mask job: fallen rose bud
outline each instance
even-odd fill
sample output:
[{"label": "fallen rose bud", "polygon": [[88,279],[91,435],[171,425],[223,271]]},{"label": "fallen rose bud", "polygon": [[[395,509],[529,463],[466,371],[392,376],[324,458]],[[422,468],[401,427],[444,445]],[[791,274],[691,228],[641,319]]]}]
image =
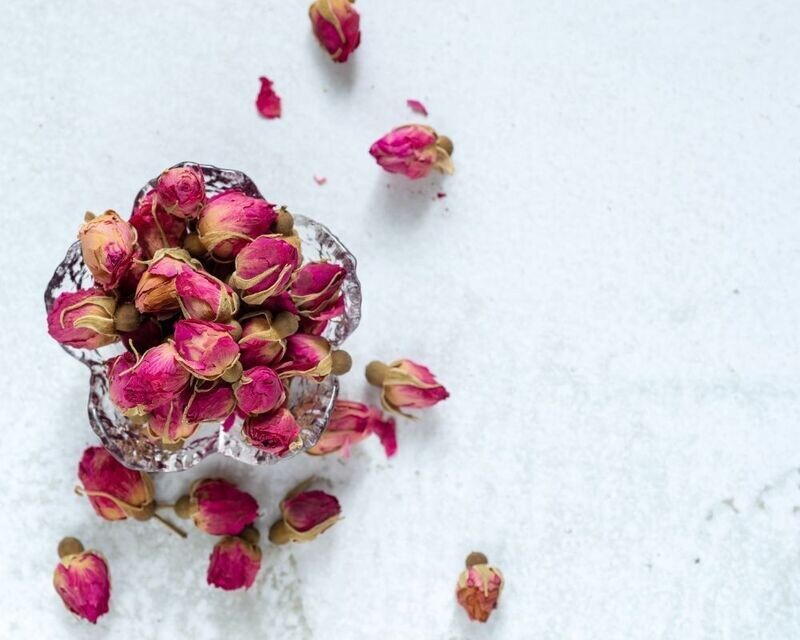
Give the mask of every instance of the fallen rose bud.
[{"label": "fallen rose bud", "polygon": [[105,296],[99,287],[80,291],[60,293],[47,317],[48,333],[61,344],[76,348],[95,349],[118,341],[119,337],[114,326],[114,317],[117,301],[112,297]]},{"label": "fallen rose bud", "polygon": [[284,291],[288,288],[293,274],[300,264],[299,240],[275,235],[262,235],[243,248],[236,257],[235,262],[236,269],[229,282],[235,288],[241,291],[242,298],[247,304],[260,305],[268,298]]},{"label": "fallen rose bud", "polygon": [[[291,286],[290,295],[300,314],[315,320],[322,320],[339,315],[344,311],[343,298],[340,290],[342,282],[346,274],[345,269],[338,265],[330,263],[308,263],[300,268],[295,275],[295,279]],[[332,308],[334,315],[330,316],[325,312]]]},{"label": "fallen rose bud", "polygon": [[159,177],[156,183],[155,190],[158,204],[168,213],[176,217],[185,219],[198,217],[206,203],[205,186],[202,170],[198,167],[190,166],[184,166],[169,169],[163,172]]},{"label": "fallen rose bud", "polygon": [[293,415],[287,408],[281,407],[270,413],[250,416],[246,419],[242,428],[242,435],[251,445],[261,450],[276,456],[282,456],[288,452],[302,448],[303,442],[300,433],[300,427]]},{"label": "fallen rose bud", "polygon": [[207,578],[208,584],[224,590],[234,590],[242,588],[248,589],[254,582],[261,565],[262,554],[258,542],[258,532],[253,527],[249,527],[238,537],[228,536],[216,543],[210,557]]},{"label": "fallen rose bud", "polygon": [[410,360],[400,359],[387,365],[377,361],[370,363],[366,370],[366,376],[369,383],[382,388],[381,397],[381,403],[385,410],[394,412],[409,417],[401,409],[406,408],[413,408],[417,409],[429,407],[449,397],[449,393],[442,385],[438,383],[429,369]]},{"label": "fallen rose bud", "polygon": [[202,212],[198,224],[198,235],[204,247],[220,260],[231,260],[255,238],[268,233],[276,220],[277,214],[272,204],[263,199],[250,197],[238,191],[226,191],[211,198]]},{"label": "fallen rose bud", "polygon": [[340,517],[341,509],[337,498],[320,490],[296,490],[281,502],[280,506],[282,515],[282,519],[273,524],[269,533],[269,540],[276,544],[284,544],[290,542],[307,542],[312,540],[332,526]]},{"label": "fallen rose bud", "polygon": [[354,7],[351,0],[317,0],[309,7],[309,15],[314,33],[320,44],[327,52],[333,61],[343,63],[360,44],[360,16]]},{"label": "fallen rose bud", "polygon": [[78,467],[78,477],[83,486],[82,491],[88,498],[96,513],[104,519],[114,521],[128,518],[143,519],[151,515],[155,505],[152,482],[147,474],[126,468],[119,462],[103,447],[88,447],[83,454]]},{"label": "fallen rose bud", "polygon": [[246,319],[242,325],[242,335],[239,340],[239,346],[243,365],[248,368],[256,366],[271,366],[278,362],[284,355],[286,347],[285,338],[295,332],[298,327],[297,317],[287,312],[282,312],[274,316],[268,312],[264,312]]},{"label": "fallen rose bud", "polygon": [[65,538],[59,545],[60,562],[56,567],[53,577],[53,584],[67,609],[81,618],[95,624],[100,617],[109,611],[110,581],[108,566],[104,556],[95,550],[84,551],[82,544],[74,538]]},{"label": "fallen rose bud", "polygon": [[176,276],[175,285],[179,303],[184,315],[190,319],[211,321],[224,323],[229,322],[238,311],[239,305],[238,297],[229,286],[206,272],[193,269],[184,269]]},{"label": "fallen rose bud", "polygon": [[452,161],[453,145],[449,138],[439,135],[429,126],[413,124],[396,128],[375,142],[370,149],[370,153],[381,167],[391,173],[400,173],[411,179],[418,179],[424,177],[434,168],[449,174],[453,173]]},{"label": "fallen rose bud", "polygon": [[397,447],[395,429],[395,423],[393,419],[384,420],[380,410],[358,402],[337,399],[334,405],[328,425],[315,445],[306,451],[312,455],[326,455],[340,450],[343,457],[348,457],[350,448],[374,433],[379,439],[384,448],[387,457],[394,455]]},{"label": "fallen rose bud", "polygon": [[137,237],[136,231],[131,225],[120,218],[116,212],[110,210],[99,216],[90,219],[82,225],[78,234],[84,263],[98,283],[109,290],[117,286],[130,266],[134,256]]},{"label": "fallen rose bud", "polygon": [[239,360],[239,350],[238,345],[231,335],[231,328],[227,325],[201,320],[180,320],[174,326],[174,342],[178,360],[195,376],[207,380],[213,380],[220,377]]},{"label": "fallen rose bud", "polygon": [[162,207],[158,205],[155,191],[150,191],[139,200],[129,221],[137,232],[138,243],[144,254],[144,258],[151,259],[159,249],[175,248],[181,248],[186,231],[186,224],[184,220],[169,214]]},{"label": "fallen rose bud", "polygon": [[258,366],[244,370],[239,381],[232,386],[240,410],[249,415],[265,414],[272,411],[284,403],[286,397],[282,382],[274,370],[265,366]]},{"label": "fallen rose bud", "polygon": [[180,304],[175,282],[179,274],[185,270],[199,268],[199,263],[192,259],[188,253],[181,249],[162,249],[157,252],[139,281],[135,294],[135,306],[140,313],[158,313],[176,311],[180,308]]},{"label": "fallen rose bud", "polygon": [[501,572],[488,564],[487,557],[480,553],[474,552],[466,559],[467,569],[460,574],[456,590],[456,596],[459,603],[465,610],[471,621],[486,622],[497,605],[504,582]]},{"label": "fallen rose bud", "polygon": [[193,435],[199,426],[197,422],[192,422],[187,416],[188,403],[192,394],[187,388],[171,398],[168,402],[152,409],[149,413],[147,419],[147,426],[150,438],[167,445],[171,445],[182,442]]},{"label": "fallen rose bud", "polygon": [[254,522],[258,515],[258,503],[250,494],[239,489],[234,484],[222,479],[204,479],[196,482],[191,487],[190,494],[179,499],[174,508],[177,515],[183,518],[191,518],[196,526],[204,532],[214,535],[236,535],[241,533],[246,527]]},{"label": "fallen rose bud", "polygon": [[221,421],[227,418],[233,411],[236,403],[232,388],[223,382],[217,382],[207,386],[197,384],[190,398],[186,413],[186,419],[190,422]]}]

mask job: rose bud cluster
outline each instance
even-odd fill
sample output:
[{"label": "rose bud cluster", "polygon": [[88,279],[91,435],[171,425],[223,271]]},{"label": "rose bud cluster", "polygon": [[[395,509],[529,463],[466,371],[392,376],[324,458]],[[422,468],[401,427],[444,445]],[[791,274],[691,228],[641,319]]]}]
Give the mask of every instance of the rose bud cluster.
[{"label": "rose bud cluster", "polygon": [[429,369],[408,359],[401,359],[387,365],[378,361],[371,362],[366,369],[366,377],[369,383],[381,388],[381,404],[385,410],[402,415],[406,417],[412,417],[402,411],[406,408],[420,409],[430,407],[449,397],[449,392],[436,379]]},{"label": "rose bud cluster", "polygon": [[452,174],[454,170],[451,158],[453,151],[453,143],[448,137],[438,135],[430,126],[411,124],[395,128],[372,144],[369,151],[379,165],[388,172],[401,174],[411,179],[424,178],[433,168],[445,173]]},{"label": "rose bud cluster", "polygon": [[459,577],[456,589],[456,597],[458,602],[464,609],[471,621],[486,622],[497,605],[504,582],[503,576],[499,570],[489,565],[485,555],[478,552],[473,552],[466,558],[466,568]]},{"label": "rose bud cluster", "polygon": [[54,572],[53,579],[54,587],[67,609],[79,617],[95,624],[100,617],[109,611],[110,581],[108,566],[102,554],[93,550],[85,551],[82,544],[77,539],[69,537],[63,539],[58,546],[59,562]]},{"label": "rose bud cluster", "polygon": [[280,503],[282,518],[274,523],[269,532],[269,540],[275,544],[285,544],[289,542],[307,542],[314,539],[335,524],[341,518],[341,509],[337,498],[321,490],[307,490],[305,483],[292,492]]},{"label": "rose bud cluster", "polygon": [[324,455],[340,451],[343,457],[348,457],[352,446],[373,434],[377,436],[383,447],[387,457],[393,456],[397,449],[395,422],[392,418],[385,419],[379,409],[357,402],[338,399],[336,400],[328,426],[314,446],[307,450],[308,455]]},{"label": "rose bud cluster", "polygon": [[309,7],[309,15],[314,33],[321,46],[325,49],[333,61],[340,63],[346,62],[349,56],[360,45],[360,17],[353,5],[353,0],[317,0]]},{"label": "rose bud cluster", "polygon": [[219,192],[205,181],[203,167],[188,164],[165,170],[138,199],[127,222],[111,210],[98,217],[88,217],[78,233],[84,262],[94,279],[94,287],[60,294],[48,312],[48,331],[58,342],[73,348],[98,349],[117,343],[117,353],[106,359],[110,398],[134,426],[163,447],[173,447],[194,436],[203,423],[224,421],[242,429],[243,437],[253,446],[278,457],[302,448],[301,427],[288,405],[289,388],[294,378],[322,379],[347,372],[351,360],[345,352],[334,350],[322,335],[329,323],[344,314],[345,268],[335,264],[304,261],[291,213],[258,197],[235,190]]}]

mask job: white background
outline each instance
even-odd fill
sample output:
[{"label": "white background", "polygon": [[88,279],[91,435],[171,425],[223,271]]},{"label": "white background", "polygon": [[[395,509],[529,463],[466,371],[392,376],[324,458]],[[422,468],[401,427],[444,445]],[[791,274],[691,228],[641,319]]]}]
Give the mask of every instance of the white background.
[{"label": "white background", "polygon": [[[0,491],[0,638],[248,638],[791,639],[800,636],[800,410],[798,406],[800,135],[800,7],[791,1],[697,0],[575,2],[359,0],[364,43],[347,65],[331,64],[311,36],[304,1],[145,2],[3,0],[0,16],[0,219],[2,465]],[[205,586],[205,570],[213,539],[194,529],[184,542],[153,523],[103,523],[72,490],[82,449],[97,442],[86,421],[87,372],[46,336],[42,291],[88,209],[128,212],[135,192],[162,168],[185,159],[245,170],[269,199],[327,223],[357,256],[364,290],[363,324],[348,343],[357,367],[344,381],[346,398],[376,400],[360,374],[368,359],[407,356],[431,366],[453,395],[416,422],[399,423],[399,454],[387,462],[376,440],[361,445],[349,461],[303,457],[272,468],[248,468],[216,458],[189,473],[156,479],[159,498],[171,501],[199,476],[221,474],[240,481],[260,502],[262,531],[273,521],[285,490],[312,473],[328,481],[347,517],[314,543],[283,549],[264,544],[264,568],[250,592],[226,593]],[[57,541],[69,533],[107,554],[113,576],[111,611],[95,628],[70,617],[51,588]],[[397,124],[423,120],[454,139],[456,176],[412,182],[381,172],[367,152],[372,141]],[[465,554],[479,548],[504,572],[508,583],[498,610],[486,627],[467,622],[452,594]],[[260,74],[270,76],[283,99],[284,117],[266,122],[253,108]],[[407,110],[406,98],[422,99],[431,113],[426,121]]]}]

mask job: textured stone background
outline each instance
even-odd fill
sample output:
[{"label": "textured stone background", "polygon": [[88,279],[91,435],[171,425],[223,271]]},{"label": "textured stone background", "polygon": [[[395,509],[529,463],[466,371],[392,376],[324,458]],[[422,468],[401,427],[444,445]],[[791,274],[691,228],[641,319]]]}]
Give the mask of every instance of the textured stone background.
[{"label": "textured stone background", "polygon": [[[216,638],[633,639],[793,639],[800,636],[798,335],[800,282],[800,74],[800,6],[784,1],[517,2],[360,1],[364,44],[346,66],[331,65],[312,39],[303,2],[144,2],[3,0],[0,21],[0,243],[2,432],[0,638]],[[72,490],[81,449],[96,441],[84,418],[87,374],[46,336],[41,292],[87,209],[128,211],[135,191],[153,174],[182,159],[246,170],[269,198],[329,224],[359,258],[365,297],[363,324],[348,345],[360,369],[372,357],[408,356],[427,363],[451,389],[452,398],[417,421],[399,424],[400,454],[388,462],[375,441],[361,446],[350,461],[304,458],[263,470],[212,459],[195,472],[158,479],[158,492],[169,500],[200,474],[223,473],[240,481],[260,499],[266,528],[285,490],[312,472],[326,479],[342,501],[346,519],[312,545],[265,549],[264,571],[251,591],[233,595],[208,588],[203,581],[212,539],[195,531],[183,542],[153,523],[103,523]],[[426,102],[430,124],[454,138],[457,176],[411,183],[380,172],[366,152],[371,142],[393,126],[418,119],[404,104],[409,96]],[[50,588],[56,542],[65,534],[77,535],[109,558],[113,582],[112,611],[94,629],[69,617]],[[501,608],[484,629],[466,622],[451,594],[464,557],[473,547],[485,551],[508,577]],[[253,106],[261,73],[272,77],[285,105],[281,121],[260,120]],[[374,398],[356,371],[343,382],[347,397]]]}]

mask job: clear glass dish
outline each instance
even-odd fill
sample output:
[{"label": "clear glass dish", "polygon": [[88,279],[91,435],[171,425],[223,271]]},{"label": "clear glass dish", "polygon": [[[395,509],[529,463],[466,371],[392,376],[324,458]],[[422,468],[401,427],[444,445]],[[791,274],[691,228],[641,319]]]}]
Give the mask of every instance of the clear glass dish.
[{"label": "clear glass dish", "polygon": [[[248,464],[272,464],[291,457],[315,444],[327,425],[333,405],[338,393],[338,379],[331,375],[321,382],[293,377],[289,390],[289,407],[300,425],[303,446],[282,456],[267,453],[248,444],[241,433],[242,421],[239,417],[227,431],[219,423],[202,423],[194,435],[179,445],[169,447],[148,438],[143,427],[134,425],[122,414],[109,397],[105,361],[124,351],[124,347],[118,343],[96,350],[85,350],[62,346],[65,351],[90,369],[88,412],[90,425],[107,449],[127,467],[150,472],[167,472],[184,470],[194,466],[210,455],[219,453]],[[347,271],[342,286],[345,304],[344,315],[330,321],[323,334],[334,346],[340,346],[357,327],[360,321],[361,291],[356,272],[356,259],[326,227],[307,217],[294,214],[295,228],[301,240],[304,261],[328,261],[342,266]],[[79,245],[76,241],[70,248],[48,284],[44,298],[48,313],[60,293],[94,286],[93,279],[83,262]],[[237,189],[252,197],[263,197],[251,179],[242,172],[189,162],[176,165],[194,164],[203,170],[208,196],[231,189]],[[142,196],[154,188],[155,177],[141,189],[134,201],[134,206]]]}]

